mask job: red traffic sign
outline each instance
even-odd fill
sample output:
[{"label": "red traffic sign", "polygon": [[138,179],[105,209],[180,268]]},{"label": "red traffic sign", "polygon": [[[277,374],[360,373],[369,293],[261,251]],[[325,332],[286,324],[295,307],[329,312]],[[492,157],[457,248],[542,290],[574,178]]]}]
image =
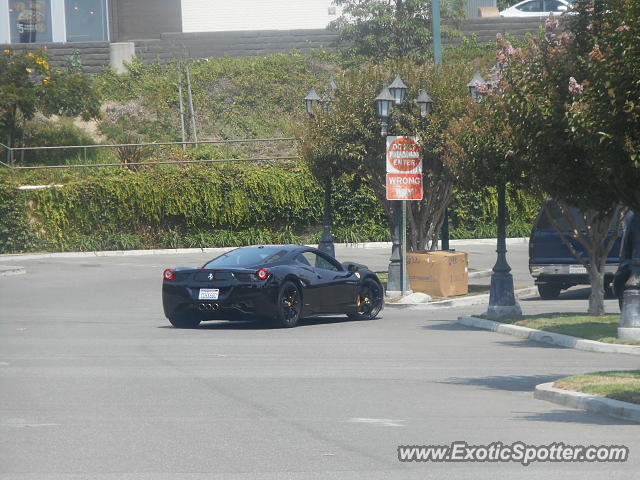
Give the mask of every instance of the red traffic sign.
[{"label": "red traffic sign", "polygon": [[421,173],[412,173],[408,174],[404,173],[400,174],[388,173],[386,176],[386,184],[387,200],[422,200],[423,196],[423,178]]},{"label": "red traffic sign", "polygon": [[387,173],[422,173],[422,167],[421,150],[416,137],[388,136],[387,138],[386,169]]}]

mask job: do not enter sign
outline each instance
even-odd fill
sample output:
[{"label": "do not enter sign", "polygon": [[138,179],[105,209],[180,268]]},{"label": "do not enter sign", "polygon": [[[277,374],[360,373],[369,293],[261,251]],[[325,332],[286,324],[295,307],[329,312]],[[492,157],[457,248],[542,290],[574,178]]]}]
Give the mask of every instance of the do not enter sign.
[{"label": "do not enter sign", "polygon": [[387,173],[422,173],[422,169],[421,150],[416,138],[412,137],[403,137],[389,136],[387,139]]},{"label": "do not enter sign", "polygon": [[387,139],[387,145],[386,166],[387,176],[386,187],[388,200],[421,200],[423,196],[422,173],[422,163],[420,145],[415,137],[405,137],[389,136]]}]

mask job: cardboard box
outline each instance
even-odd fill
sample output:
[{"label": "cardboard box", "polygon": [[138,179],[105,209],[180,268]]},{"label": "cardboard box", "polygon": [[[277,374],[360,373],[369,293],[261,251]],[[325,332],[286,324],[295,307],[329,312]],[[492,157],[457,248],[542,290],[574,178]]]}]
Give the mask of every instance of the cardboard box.
[{"label": "cardboard box", "polygon": [[467,253],[463,252],[437,251],[424,251],[422,252],[407,252],[407,272],[411,289],[415,292],[422,292],[432,296],[445,297],[468,294],[468,268]]}]

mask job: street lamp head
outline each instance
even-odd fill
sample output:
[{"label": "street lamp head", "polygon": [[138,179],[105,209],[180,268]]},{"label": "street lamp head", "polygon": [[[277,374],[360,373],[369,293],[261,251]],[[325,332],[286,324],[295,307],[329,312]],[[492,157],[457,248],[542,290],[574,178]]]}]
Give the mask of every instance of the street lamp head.
[{"label": "street lamp head", "polygon": [[313,105],[315,101],[315,103],[319,103],[321,102],[321,98],[320,97],[316,92],[314,88],[311,88],[311,89],[307,95],[304,99],[306,107],[306,110],[309,115],[313,115]]},{"label": "street lamp head", "polygon": [[428,95],[424,89],[420,89],[418,97],[416,101],[420,108],[420,113],[422,118],[425,118],[427,115],[432,113],[434,104],[432,98]]},{"label": "street lamp head", "polygon": [[406,92],[408,87],[404,83],[398,73],[393,82],[388,86],[389,91],[393,97],[396,105],[400,105],[404,99]]},{"label": "street lamp head", "polygon": [[322,97],[320,101],[320,104],[324,113],[327,114],[329,113],[331,104],[334,103],[334,98],[327,94]]},{"label": "street lamp head", "polygon": [[384,87],[379,94],[375,99],[375,103],[377,111],[377,115],[379,118],[384,120],[389,118],[394,100],[394,98],[387,87]]},{"label": "street lamp head", "polygon": [[486,87],[486,83],[482,77],[479,72],[476,71],[473,76],[472,80],[466,85],[468,86],[472,101],[476,103],[481,103],[483,94],[479,89],[483,89]]},{"label": "street lamp head", "polygon": [[338,90],[338,87],[332,75],[329,78],[328,82],[326,87],[329,92],[334,93]]}]

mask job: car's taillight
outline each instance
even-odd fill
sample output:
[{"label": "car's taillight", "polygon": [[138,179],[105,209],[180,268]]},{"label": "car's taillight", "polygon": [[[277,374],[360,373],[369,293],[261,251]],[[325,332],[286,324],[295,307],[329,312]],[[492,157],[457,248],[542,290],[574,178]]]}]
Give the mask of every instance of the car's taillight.
[{"label": "car's taillight", "polygon": [[256,276],[257,276],[259,280],[266,280],[269,276],[270,275],[268,270],[263,268],[261,269],[260,269],[256,272]]},{"label": "car's taillight", "polygon": [[163,278],[166,280],[173,280],[174,278],[174,273],[172,269],[166,269],[163,274]]}]

